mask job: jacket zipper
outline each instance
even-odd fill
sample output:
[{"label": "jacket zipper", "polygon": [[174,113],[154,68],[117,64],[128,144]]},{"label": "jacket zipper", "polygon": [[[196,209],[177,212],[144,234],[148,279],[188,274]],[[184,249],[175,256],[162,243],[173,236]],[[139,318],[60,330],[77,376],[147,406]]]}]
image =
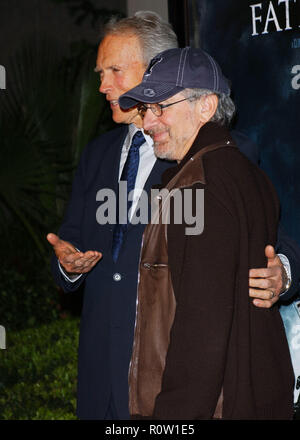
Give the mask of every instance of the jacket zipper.
[{"label": "jacket zipper", "polygon": [[167,264],[159,263],[153,263],[155,264],[147,263],[143,263],[143,267],[149,270],[154,269],[160,268],[163,267],[168,267],[168,265]]}]

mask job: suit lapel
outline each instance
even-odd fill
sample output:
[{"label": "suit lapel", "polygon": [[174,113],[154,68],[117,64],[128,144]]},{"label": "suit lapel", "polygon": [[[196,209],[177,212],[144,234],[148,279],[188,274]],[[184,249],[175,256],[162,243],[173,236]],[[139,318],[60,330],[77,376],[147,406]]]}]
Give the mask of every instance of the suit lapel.
[{"label": "suit lapel", "polygon": [[105,155],[104,156],[100,167],[100,171],[99,175],[105,184],[106,187],[108,187],[114,191],[117,196],[118,192],[118,181],[120,161],[121,154],[123,145],[128,132],[128,127],[124,125],[120,130],[116,130]]}]

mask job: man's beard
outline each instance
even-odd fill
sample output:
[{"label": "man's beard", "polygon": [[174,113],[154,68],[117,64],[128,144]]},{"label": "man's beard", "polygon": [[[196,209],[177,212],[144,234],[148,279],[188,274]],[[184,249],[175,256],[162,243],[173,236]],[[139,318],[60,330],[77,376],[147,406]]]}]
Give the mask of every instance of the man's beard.
[{"label": "man's beard", "polygon": [[165,148],[160,148],[160,143],[154,143],[153,147],[155,156],[158,158],[162,159],[166,159],[172,161],[174,160],[173,148],[171,147],[164,149]]}]

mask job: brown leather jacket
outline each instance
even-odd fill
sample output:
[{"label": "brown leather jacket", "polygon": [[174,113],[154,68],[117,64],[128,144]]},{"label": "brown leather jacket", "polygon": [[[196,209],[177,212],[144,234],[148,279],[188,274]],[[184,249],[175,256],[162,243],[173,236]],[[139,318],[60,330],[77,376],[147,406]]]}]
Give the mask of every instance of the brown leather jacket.
[{"label": "brown leather jacket", "polygon": [[[211,277],[212,287],[203,278],[203,285],[197,285],[195,271],[203,266],[215,277],[219,275],[214,267],[209,267],[210,253],[217,251],[208,247],[213,242],[210,237],[218,234],[220,218],[216,209],[214,225],[205,225],[204,236],[185,238],[183,224],[176,227],[171,223],[168,227],[162,222],[162,216],[168,208],[168,197],[157,202],[156,218],[145,228],[141,253],[136,322],[133,350],[129,374],[129,401],[130,413],[135,416],[163,419],[238,418],[290,418],[292,414],[293,375],[283,328],[278,312],[270,313],[271,319],[264,316],[257,318],[258,311],[250,303],[248,296],[248,270],[251,263],[259,265],[265,244],[275,240],[276,222],[278,207],[276,197],[270,184],[258,169],[240,155],[226,131],[211,123],[205,127],[204,136],[200,132],[191,151],[165,186],[169,191],[198,186],[222,198],[222,209],[231,212],[232,225],[224,219],[225,225],[219,236],[228,234],[231,248],[227,238],[219,245],[227,247],[228,270],[230,275],[224,287],[220,273],[220,284]],[[245,200],[254,201],[258,198],[257,188],[252,189],[250,176],[239,186],[236,178],[240,173],[234,166],[232,171],[230,161],[236,159],[238,154],[242,173],[252,173],[266,189],[264,194],[265,212],[255,218],[244,207]],[[271,342],[266,350],[264,343],[253,349],[261,337],[269,339],[268,330],[275,332],[276,346]],[[271,365],[275,372],[269,381],[270,370],[264,369],[264,362],[270,363],[270,356],[281,357],[280,365]],[[213,163],[225,156],[224,170],[214,178]],[[204,259],[193,250],[191,257],[185,248],[187,240],[202,251],[205,245]],[[271,380],[276,380],[277,392],[270,394],[268,388]],[[251,229],[260,241],[250,250],[252,238]],[[257,365],[261,365],[262,379],[257,381]],[[212,294],[218,311],[212,314]],[[209,193],[206,199],[209,213],[211,203]],[[194,282],[182,286],[185,277]],[[265,388],[266,396],[261,398],[261,387]],[[186,330],[190,325],[193,321],[192,331]],[[184,257],[176,257],[176,248],[178,256],[185,253]],[[257,255],[255,261],[251,261],[253,255]],[[284,381],[278,386],[278,378]],[[189,266],[194,265],[192,270],[189,274]],[[254,228],[253,220],[259,225]],[[204,160],[206,154],[210,161]],[[271,224],[268,218],[275,220]],[[267,229],[269,234],[261,232]]]}]

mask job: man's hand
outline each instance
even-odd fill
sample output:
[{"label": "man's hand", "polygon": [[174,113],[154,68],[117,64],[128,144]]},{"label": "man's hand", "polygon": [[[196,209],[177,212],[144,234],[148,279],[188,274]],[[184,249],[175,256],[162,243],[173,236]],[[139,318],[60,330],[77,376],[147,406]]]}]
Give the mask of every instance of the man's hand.
[{"label": "man's hand", "polygon": [[47,234],[47,239],[52,246],[57,257],[61,265],[68,275],[76,275],[86,273],[90,271],[98,262],[101,259],[102,255],[100,252],[94,251],[81,252],[77,251],[75,247],[70,243],[66,241],[61,240],[58,236],[52,233]]},{"label": "man's hand", "polygon": [[265,249],[265,254],[268,260],[267,267],[268,268],[250,269],[249,274],[249,296],[255,298],[253,302],[257,307],[266,308],[271,308],[278,300],[281,292],[282,294],[283,288],[286,284],[287,276],[284,268],[279,257],[276,254],[273,246],[269,245]]}]

